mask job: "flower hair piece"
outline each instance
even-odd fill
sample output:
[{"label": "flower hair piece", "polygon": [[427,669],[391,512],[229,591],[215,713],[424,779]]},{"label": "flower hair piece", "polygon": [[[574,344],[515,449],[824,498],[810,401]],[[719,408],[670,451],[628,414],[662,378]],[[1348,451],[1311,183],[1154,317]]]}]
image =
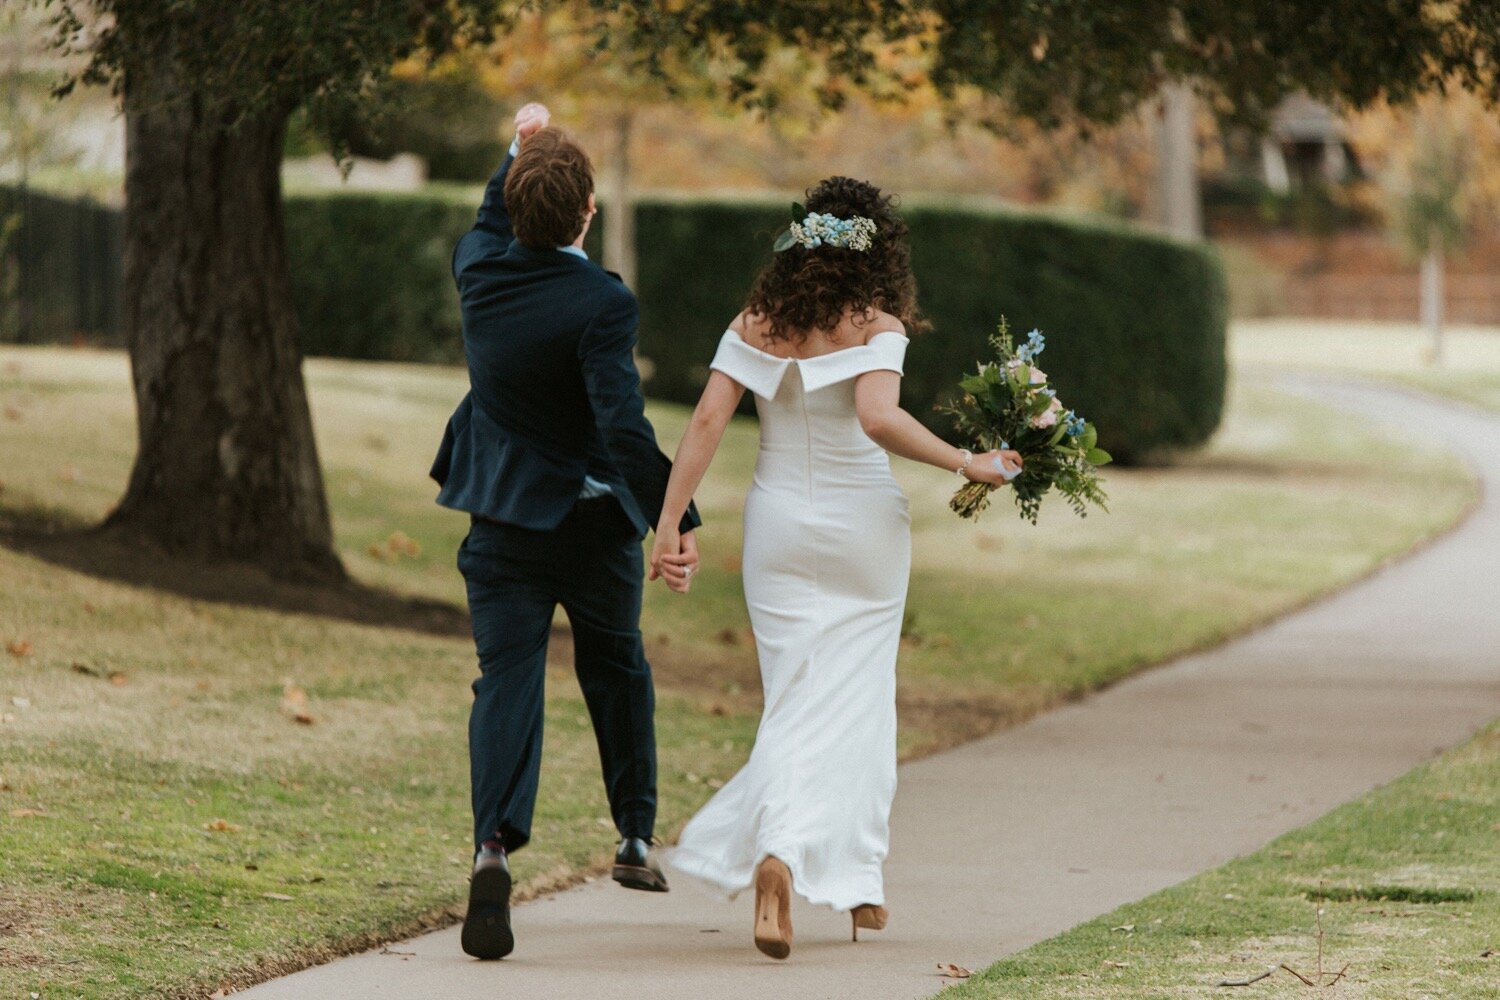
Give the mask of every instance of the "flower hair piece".
[{"label": "flower hair piece", "polygon": [[823,213],[808,213],[800,203],[794,203],[792,207],[794,217],[801,217],[801,222],[795,221],[777,237],[773,250],[780,253],[796,244],[809,249],[826,246],[863,252],[870,250],[877,228],[873,220],[859,215],[846,219]]}]

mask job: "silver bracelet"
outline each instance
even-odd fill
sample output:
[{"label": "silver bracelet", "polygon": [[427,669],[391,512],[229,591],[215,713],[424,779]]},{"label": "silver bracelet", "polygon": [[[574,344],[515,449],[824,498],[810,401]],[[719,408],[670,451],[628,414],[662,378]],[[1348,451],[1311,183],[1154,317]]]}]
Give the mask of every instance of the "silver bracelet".
[{"label": "silver bracelet", "polygon": [[959,478],[967,480],[966,473],[974,459],[974,454],[969,449],[960,449],[960,454],[963,460],[961,465],[954,472]]}]

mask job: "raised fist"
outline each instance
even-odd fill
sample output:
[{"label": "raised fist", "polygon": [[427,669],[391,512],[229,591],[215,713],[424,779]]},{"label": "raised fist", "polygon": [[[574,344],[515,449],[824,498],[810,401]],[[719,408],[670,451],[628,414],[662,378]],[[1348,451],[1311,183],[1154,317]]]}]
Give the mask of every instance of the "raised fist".
[{"label": "raised fist", "polygon": [[523,142],[538,130],[548,125],[550,121],[550,113],[543,103],[531,102],[519,109],[515,116],[515,126],[518,139]]}]

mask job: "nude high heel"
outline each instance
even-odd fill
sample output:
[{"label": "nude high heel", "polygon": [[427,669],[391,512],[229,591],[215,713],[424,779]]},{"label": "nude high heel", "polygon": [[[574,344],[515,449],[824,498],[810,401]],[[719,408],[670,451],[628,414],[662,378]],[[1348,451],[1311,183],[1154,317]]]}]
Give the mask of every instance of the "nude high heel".
[{"label": "nude high heel", "polygon": [[858,929],[882,930],[886,927],[890,912],[883,906],[871,904],[862,904],[851,910],[852,924],[852,941],[858,942]]},{"label": "nude high heel", "polygon": [[789,868],[775,856],[767,856],[757,868],[755,880],[756,896],[754,938],[755,945],[761,952],[774,959],[786,959],[790,953],[793,934],[790,915],[791,878]]}]

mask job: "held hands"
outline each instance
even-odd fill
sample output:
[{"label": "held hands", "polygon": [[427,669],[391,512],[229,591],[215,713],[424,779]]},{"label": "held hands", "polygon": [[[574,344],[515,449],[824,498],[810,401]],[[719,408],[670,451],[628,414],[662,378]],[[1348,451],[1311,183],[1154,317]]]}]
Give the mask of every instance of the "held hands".
[{"label": "held hands", "polygon": [[663,579],[671,591],[684,594],[689,591],[692,577],[698,569],[699,555],[694,532],[680,534],[675,527],[664,530],[658,527],[650,559],[651,565],[648,580]]},{"label": "held hands", "polygon": [[[1022,470],[1023,462],[1019,453],[1011,448],[976,454],[965,473],[966,478],[973,482],[982,482],[994,487],[1001,487],[1006,485]],[[1008,477],[1001,470],[1002,468],[1012,474]]]},{"label": "held hands", "polygon": [[523,143],[533,134],[550,123],[550,113],[543,103],[531,102],[519,109],[515,116],[515,125],[518,141]]}]

